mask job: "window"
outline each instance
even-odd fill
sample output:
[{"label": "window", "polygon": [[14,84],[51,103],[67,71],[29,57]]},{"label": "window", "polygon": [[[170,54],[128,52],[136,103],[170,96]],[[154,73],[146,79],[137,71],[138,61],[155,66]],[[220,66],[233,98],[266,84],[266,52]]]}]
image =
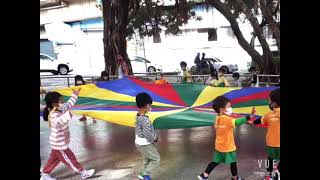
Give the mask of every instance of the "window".
[{"label": "window", "polygon": [[208,31],[208,41],[217,41],[217,29],[213,28],[209,28]]},{"label": "window", "polygon": [[50,61],[52,60],[48,57],[43,55],[40,55],[40,60],[45,60]]},{"label": "window", "polygon": [[231,28],[230,26],[227,30],[227,35],[232,38],[235,38],[235,36],[232,29]]}]

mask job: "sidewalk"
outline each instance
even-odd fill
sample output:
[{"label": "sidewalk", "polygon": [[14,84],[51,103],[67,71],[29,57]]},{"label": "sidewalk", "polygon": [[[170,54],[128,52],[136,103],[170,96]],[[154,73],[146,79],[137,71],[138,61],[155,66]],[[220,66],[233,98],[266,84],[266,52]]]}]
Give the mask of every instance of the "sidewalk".
[{"label": "sidewalk", "polygon": [[[70,147],[74,152],[77,158],[85,168],[96,168],[96,173],[95,180],[128,180],[137,179],[137,175],[142,167],[142,159],[136,149],[134,143],[134,128],[116,125],[103,121],[99,120],[94,124],[90,118],[85,122],[78,122],[79,116],[75,116],[70,123],[71,139]],[[157,130],[159,137],[159,141],[157,145],[161,158],[161,164],[154,175],[154,179],[159,180],[195,180],[197,175],[206,168],[207,163],[211,160],[214,147],[215,131],[212,127],[199,127],[201,128],[185,129]],[[245,125],[235,130],[235,137],[238,150],[238,173],[247,180],[253,180],[262,179],[264,168],[259,168],[258,161],[266,158],[265,147],[265,129]],[[40,147],[42,166],[46,163],[50,152],[49,141],[48,143],[49,133],[48,124],[40,116]],[[80,178],[60,163],[57,168],[53,171],[53,176],[61,180],[78,180]],[[230,179],[231,173],[228,165],[219,165],[212,174],[209,179],[220,180]]]}]

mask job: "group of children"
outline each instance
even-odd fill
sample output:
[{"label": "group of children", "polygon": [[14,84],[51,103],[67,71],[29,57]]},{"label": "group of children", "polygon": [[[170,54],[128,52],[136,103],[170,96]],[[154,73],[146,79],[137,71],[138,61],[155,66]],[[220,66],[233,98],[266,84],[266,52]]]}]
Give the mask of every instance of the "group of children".
[{"label": "group of children", "polygon": [[266,180],[275,180],[279,179],[280,175],[280,161],[278,164],[277,169],[274,173],[273,164],[274,160],[280,160],[280,88],[272,91],[269,95],[269,106],[271,111],[266,114],[260,119],[252,121],[255,116],[255,108],[252,109],[251,115],[241,118],[236,119],[231,117],[232,111],[230,100],[224,96],[220,96],[216,98],[213,102],[213,107],[214,111],[218,114],[214,126],[216,130],[215,150],[212,162],[210,162],[204,172],[199,175],[198,178],[200,180],[207,180],[209,175],[215,167],[221,163],[230,164],[230,168],[232,176],[231,180],[244,180],[238,176],[237,168],[236,147],[234,140],[234,136],[233,129],[241,125],[246,123],[251,124],[262,124],[267,125],[266,146],[268,157],[269,165],[267,169],[267,173],[265,177]]},{"label": "group of children", "polygon": [[[269,112],[260,119],[252,121],[256,112],[254,107],[252,110],[250,116],[239,118],[235,118],[231,117],[232,113],[232,107],[229,99],[223,96],[220,96],[213,100],[213,109],[217,114],[214,126],[216,130],[215,150],[213,160],[208,165],[204,172],[198,176],[198,180],[207,180],[209,175],[215,167],[222,163],[230,164],[230,167],[232,176],[231,180],[245,180],[238,176],[237,165],[237,159],[236,146],[234,140],[234,134],[233,129],[246,123],[251,124],[261,124],[268,125],[268,131],[266,137],[268,159],[270,166],[268,167],[265,179],[278,178],[280,173],[280,161],[276,172],[273,172],[273,167],[272,165],[274,160],[280,160],[280,89],[276,89],[269,94],[269,106],[271,111]],[[152,124],[149,118],[146,114],[151,111],[152,99],[147,93],[141,93],[136,96],[136,102],[139,109],[136,119],[135,134],[135,142],[138,150],[141,154],[143,158],[143,171],[138,176],[139,179],[144,180],[151,180],[152,171],[159,165],[160,157],[155,145],[154,144],[158,141],[158,137],[155,132]]]},{"label": "group of children", "polygon": [[[228,81],[224,75],[225,74],[225,70],[222,68],[221,67],[218,71],[218,75],[217,75],[213,73],[211,75],[211,80],[209,84],[210,85],[216,87],[230,87],[230,85]],[[180,64],[181,69],[183,73],[182,76],[182,83],[192,83],[193,81],[190,71],[187,67],[187,63],[183,61]],[[256,68],[254,67],[252,67],[248,69],[251,77],[247,83],[250,87],[257,87],[257,75]],[[240,78],[240,74],[236,72],[232,74],[233,80],[233,87],[242,87],[242,83]]]},{"label": "group of children", "polygon": [[[234,134],[233,129],[246,123],[251,124],[261,124],[268,125],[268,129],[266,137],[267,152],[269,164],[273,164],[273,160],[280,160],[280,89],[275,89],[269,95],[269,106],[271,111],[266,114],[260,119],[252,121],[255,116],[255,108],[252,109],[250,116],[239,118],[233,118],[230,100],[224,96],[220,96],[214,99],[212,108],[217,114],[214,125],[216,132],[215,149],[213,159],[208,165],[204,172],[197,176],[199,180],[207,180],[210,173],[221,163],[230,164],[232,180],[244,180],[238,176],[237,163],[237,149],[234,140]],[[79,175],[82,179],[86,179],[90,177],[94,174],[94,169],[86,170],[82,167],[71,150],[69,149],[70,135],[68,123],[71,119],[72,115],[70,111],[72,107],[76,102],[80,89],[74,90],[71,97],[65,104],[62,95],[56,92],[50,92],[45,95],[46,107],[43,114],[43,118],[48,121],[51,129],[50,139],[50,143],[52,150],[49,159],[43,169],[41,177],[42,180],[55,180],[50,174],[60,161]],[[155,145],[155,143],[159,140],[152,123],[147,114],[151,111],[152,99],[147,93],[139,93],[136,97],[136,104],[138,108],[135,124],[135,144],[137,149],[143,158],[143,170],[137,177],[142,180],[151,180],[151,176],[154,171],[160,164],[160,155]],[[272,165],[267,170],[268,173],[265,179],[278,178],[280,173],[280,161],[276,170],[274,173]]]}]

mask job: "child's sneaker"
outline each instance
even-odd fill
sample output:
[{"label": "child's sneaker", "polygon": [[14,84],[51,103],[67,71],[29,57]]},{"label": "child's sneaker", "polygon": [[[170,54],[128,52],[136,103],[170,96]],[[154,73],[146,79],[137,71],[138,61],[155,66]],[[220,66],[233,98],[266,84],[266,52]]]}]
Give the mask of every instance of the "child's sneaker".
[{"label": "child's sneaker", "polygon": [[265,176],[264,180],[273,180],[269,173],[268,172]]},{"label": "child's sneaker", "polygon": [[138,176],[138,179],[140,180],[144,180],[143,174],[141,172]]},{"label": "child's sneaker", "polygon": [[276,171],[272,172],[272,180],[280,180],[280,174],[277,169]]},{"label": "child's sneaker", "polygon": [[84,170],[80,173],[81,179],[86,179],[92,176],[93,176],[93,175],[95,171],[94,169],[89,169],[91,170]]},{"label": "child's sneaker", "polygon": [[56,180],[56,178],[51,177],[49,174],[43,173],[42,172],[40,180]]},{"label": "child's sneaker", "polygon": [[201,175],[200,175],[198,176],[197,176],[199,180],[208,180],[208,177],[206,178]]},{"label": "child's sneaker", "polygon": [[143,176],[144,180],[151,180],[151,177],[149,175],[145,175]]}]

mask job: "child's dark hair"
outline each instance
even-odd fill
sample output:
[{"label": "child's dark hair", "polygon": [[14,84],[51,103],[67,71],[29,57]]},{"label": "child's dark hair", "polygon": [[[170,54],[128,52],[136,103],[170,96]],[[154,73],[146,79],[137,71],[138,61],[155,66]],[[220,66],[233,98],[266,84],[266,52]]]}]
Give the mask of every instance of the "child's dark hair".
[{"label": "child's dark hair", "polygon": [[[75,78],[75,86],[84,85],[85,85],[85,81],[84,81],[82,76],[80,75],[76,75]],[[76,82],[81,81],[82,81],[82,84],[79,84]]]},{"label": "child's dark hair", "polygon": [[62,95],[60,93],[56,92],[48,92],[45,97],[46,106],[43,111],[43,119],[46,121],[48,121],[49,112],[49,108],[52,109],[53,107],[52,103],[58,103],[60,98]]},{"label": "child's dark hair", "polygon": [[181,61],[180,64],[180,66],[184,66],[187,67],[187,63],[183,61]]},{"label": "child's dark hair", "polygon": [[240,78],[240,74],[238,73],[233,73],[232,77],[238,79]]},{"label": "child's dark hair", "polygon": [[149,94],[148,94],[144,92],[143,93],[139,93],[136,97],[136,103],[138,108],[140,108],[144,107],[148,104],[152,104],[152,99]]},{"label": "child's dark hair", "polygon": [[219,67],[218,72],[222,72],[224,75],[226,73],[224,68],[220,68]]},{"label": "child's dark hair", "polygon": [[276,102],[279,107],[280,107],[280,88],[276,89],[272,91],[271,92],[269,96],[272,102]]},{"label": "child's dark hair", "polygon": [[249,70],[249,72],[255,72],[256,70],[256,68],[254,67],[250,67]]},{"label": "child's dark hair", "polygon": [[101,74],[101,78],[102,80],[104,76],[106,76],[108,81],[109,79],[109,73],[106,71],[102,71]]},{"label": "child's dark hair", "polygon": [[216,113],[221,113],[220,110],[220,108],[225,108],[228,102],[229,102],[231,101],[227,98],[223,96],[219,96],[213,100],[212,108],[214,109]]}]

